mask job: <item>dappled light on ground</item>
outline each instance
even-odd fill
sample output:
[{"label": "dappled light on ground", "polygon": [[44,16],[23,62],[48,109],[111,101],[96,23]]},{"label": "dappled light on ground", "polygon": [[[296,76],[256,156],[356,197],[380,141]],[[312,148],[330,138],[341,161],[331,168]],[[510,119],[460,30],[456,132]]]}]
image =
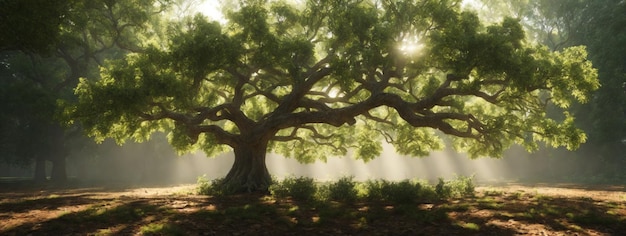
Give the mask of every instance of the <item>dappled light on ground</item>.
[{"label": "dappled light on ground", "polygon": [[315,203],[262,195],[240,195],[228,197],[199,196],[194,194],[195,185],[184,185],[164,188],[126,188],[122,186],[103,188],[56,189],[52,188],[8,189],[0,191],[0,235],[92,235],[96,234],[107,235],[155,234],[160,235],[221,235],[225,233],[244,235],[257,234],[320,235],[355,234],[380,235],[431,235],[435,234],[456,235],[481,235],[485,234],[508,235],[615,235],[626,230],[626,193],[623,187],[600,187],[578,186],[556,187],[544,185],[531,186],[511,185],[479,187],[474,197],[458,198],[447,200],[409,204],[394,204],[389,202],[359,200],[353,203],[335,202]]}]

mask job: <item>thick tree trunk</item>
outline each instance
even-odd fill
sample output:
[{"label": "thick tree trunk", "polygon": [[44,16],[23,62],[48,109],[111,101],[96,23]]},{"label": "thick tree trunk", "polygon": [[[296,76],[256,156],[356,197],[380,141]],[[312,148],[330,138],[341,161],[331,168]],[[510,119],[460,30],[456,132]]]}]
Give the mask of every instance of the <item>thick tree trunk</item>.
[{"label": "thick tree trunk", "polygon": [[51,180],[55,182],[62,183],[66,181],[67,180],[66,167],[66,159],[64,155],[62,156],[58,156],[53,160],[52,161],[53,167],[52,165],[51,176]]},{"label": "thick tree trunk", "polygon": [[266,152],[267,142],[260,144],[254,144],[244,143],[232,148],[234,148],[235,160],[231,169],[225,178],[223,183],[227,190],[227,191],[235,193],[248,192],[267,192],[270,184],[271,184],[271,177],[266,166]]},{"label": "thick tree trunk", "polygon": [[65,146],[66,139],[64,129],[57,124],[53,124],[49,126],[49,135],[52,139],[50,142],[48,157],[48,160],[52,162],[53,166],[51,172],[51,180],[55,182],[64,182],[67,180],[66,169],[66,157],[69,153],[69,150]]},{"label": "thick tree trunk", "polygon": [[45,159],[41,157],[37,157],[36,159],[35,166],[34,178],[33,178],[35,182],[44,182],[47,180],[46,171],[46,161]]}]

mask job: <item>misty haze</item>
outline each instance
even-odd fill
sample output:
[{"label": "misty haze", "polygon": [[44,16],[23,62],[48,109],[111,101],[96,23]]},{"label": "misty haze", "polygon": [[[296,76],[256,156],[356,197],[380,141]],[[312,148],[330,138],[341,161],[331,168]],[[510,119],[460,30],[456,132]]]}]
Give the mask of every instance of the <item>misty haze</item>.
[{"label": "misty haze", "polygon": [[[500,182],[526,180],[538,174],[546,177],[564,172],[549,161],[564,163],[568,160],[560,161],[545,158],[546,164],[536,166],[536,159],[519,147],[508,150],[503,159],[481,158],[473,160],[450,149],[434,152],[430,156],[422,158],[398,155],[391,145],[384,145],[384,150],[380,157],[367,162],[349,157],[328,157],[326,163],[319,160],[313,163],[306,164],[274,154],[269,155],[267,161],[270,172],[277,178],[296,176],[310,177],[324,181],[337,179],[341,177],[354,176],[356,180],[379,179],[393,180],[420,179],[435,181],[440,177],[451,178],[456,175],[473,176],[480,182]],[[90,183],[112,183],[138,185],[173,184],[186,184],[195,183],[198,177],[203,176],[212,179],[224,177],[233,163],[233,153],[226,153],[209,159],[201,152],[179,156],[163,141],[157,144],[153,142],[143,143],[129,143],[119,146],[110,140],[102,144],[101,156],[96,156],[89,158],[80,158],[81,153],[70,155],[67,165],[67,172],[70,179],[86,184]],[[28,178],[33,175],[32,170],[4,165],[0,174],[4,177],[17,177]]]}]

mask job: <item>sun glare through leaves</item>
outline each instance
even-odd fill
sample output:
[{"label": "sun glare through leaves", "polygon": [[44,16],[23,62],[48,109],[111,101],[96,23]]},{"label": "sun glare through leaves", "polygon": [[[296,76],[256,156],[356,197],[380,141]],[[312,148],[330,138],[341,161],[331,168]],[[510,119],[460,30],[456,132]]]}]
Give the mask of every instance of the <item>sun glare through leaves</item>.
[{"label": "sun glare through leaves", "polygon": [[419,52],[424,46],[420,41],[418,37],[416,36],[410,36],[402,39],[400,44],[399,46],[399,50],[404,54],[409,55],[413,55]]},{"label": "sun glare through leaves", "polygon": [[196,9],[197,12],[209,17],[210,20],[217,21],[222,25],[228,22],[224,15],[220,10],[220,1],[210,0],[203,0],[198,6]]}]

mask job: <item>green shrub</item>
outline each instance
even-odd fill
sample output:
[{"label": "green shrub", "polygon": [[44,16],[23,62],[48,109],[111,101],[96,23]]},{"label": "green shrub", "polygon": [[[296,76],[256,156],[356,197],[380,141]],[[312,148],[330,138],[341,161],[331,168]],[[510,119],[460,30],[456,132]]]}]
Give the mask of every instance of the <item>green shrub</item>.
[{"label": "green shrub", "polygon": [[211,181],[206,178],[206,175],[202,175],[204,176],[199,176],[197,179],[197,190],[198,194],[207,195],[209,194],[206,194],[210,191],[211,185]]},{"label": "green shrub", "polygon": [[457,176],[452,180],[446,182],[443,178],[439,178],[439,182],[435,187],[435,191],[438,197],[441,198],[462,197],[465,196],[473,196],[475,192],[475,186],[473,182],[473,176],[467,177],[461,176]]},{"label": "green shrub", "polygon": [[446,182],[442,177],[438,178],[438,183],[435,187],[435,191],[438,197],[441,198],[447,198],[451,197],[451,191],[452,193],[450,186],[446,184]]},{"label": "green shrub", "polygon": [[473,182],[474,177],[473,175],[471,176],[455,176],[455,178],[449,182],[450,185],[454,195],[459,197],[466,196],[474,196],[475,190],[475,186]]},{"label": "green shrub", "polygon": [[[454,197],[473,196],[475,192],[475,186],[473,182],[473,176],[456,176],[454,179],[447,181],[442,178],[438,178],[438,183],[434,186],[425,181],[409,180],[405,180],[398,182],[393,182],[385,180],[369,180],[365,182],[359,183],[354,182],[353,177],[343,177],[336,181],[322,184],[317,184],[313,178],[305,177],[289,177],[281,181],[273,182],[269,188],[271,195],[277,198],[283,198],[290,197],[295,200],[309,201],[313,200],[323,202],[329,200],[344,202],[354,202],[360,198],[364,198],[371,201],[379,200],[392,202],[398,204],[406,204],[413,203],[417,201],[431,201]],[[223,185],[223,178],[210,181],[203,176],[198,178],[198,192],[205,195],[220,196],[227,195],[232,193],[227,186]]]},{"label": "green shrub", "polygon": [[385,191],[387,199],[392,202],[402,204],[406,204],[415,202],[420,195],[421,187],[420,183],[412,182],[408,180],[405,180],[400,182],[390,184]]},{"label": "green shrub", "polygon": [[420,201],[430,202],[434,201],[438,199],[438,196],[435,190],[435,186],[434,186],[427,181],[425,180],[414,180],[414,182],[420,185],[420,191],[418,197]]},{"label": "green shrub", "polygon": [[366,193],[365,198],[372,201],[381,200],[386,200],[387,198],[387,193],[388,187],[390,184],[390,182],[386,180],[382,180],[378,179],[380,180],[369,180],[364,183],[366,191]]},{"label": "green shrub", "polygon": [[[358,192],[356,188],[355,189],[356,184],[353,180],[353,177],[343,177],[338,180],[327,185],[328,199],[337,201],[350,202],[354,202],[358,197]],[[319,199],[322,200],[324,199]]]},{"label": "green shrub", "polygon": [[269,189],[270,193],[275,197],[280,198],[291,197],[296,200],[312,200],[315,196],[316,191],[317,193],[317,186],[313,178],[305,177],[290,177],[278,182],[271,185]]},{"label": "green shrub", "polygon": [[229,189],[223,184],[224,180],[224,178],[220,178],[212,180],[208,180],[205,176],[200,176],[197,181],[198,189],[198,193],[202,195],[217,196],[224,196],[233,193],[233,191]]},{"label": "green shrub", "polygon": [[320,203],[322,203],[332,199],[330,197],[330,184],[328,183],[324,184],[322,184],[318,185],[318,188],[316,193],[314,197],[314,199]]},{"label": "green shrub", "polygon": [[368,180],[365,184],[367,194],[365,195],[368,200],[374,201],[378,200],[385,201],[389,201],[398,204],[406,204],[413,203],[419,200],[424,201],[431,201],[438,198],[433,187],[424,181],[417,181],[405,180],[398,182],[392,182],[385,180]]}]

